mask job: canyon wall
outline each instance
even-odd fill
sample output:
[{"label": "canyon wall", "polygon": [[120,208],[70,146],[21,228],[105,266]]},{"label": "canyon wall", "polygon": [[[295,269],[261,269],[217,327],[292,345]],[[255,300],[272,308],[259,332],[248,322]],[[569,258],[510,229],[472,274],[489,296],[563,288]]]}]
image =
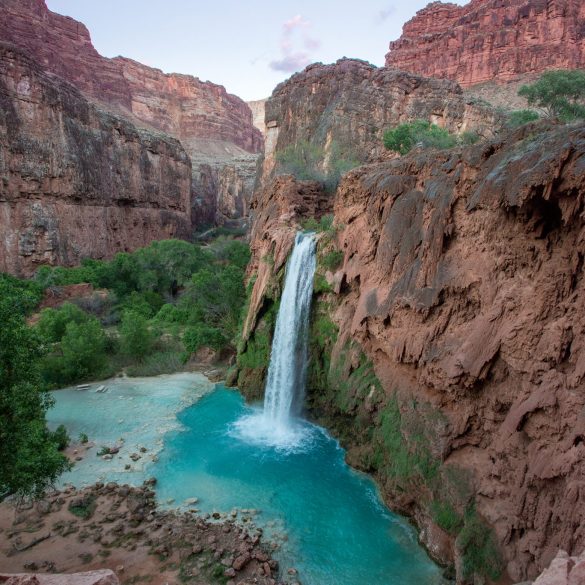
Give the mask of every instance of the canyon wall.
[{"label": "canyon wall", "polygon": [[234,380],[250,395],[261,393],[264,370],[258,355],[268,355],[285,262],[296,230],[306,217],[335,211],[333,225],[321,223],[310,346],[311,352],[307,405],[312,416],[335,431],[348,451],[349,463],[376,476],[389,505],[413,518],[419,527],[421,540],[441,562],[452,565],[460,583],[472,582],[474,576],[517,581],[535,578],[562,549],[579,556],[585,546],[585,357],[584,257],[585,127],[531,126],[463,150],[421,152],[361,167],[345,176],[332,200],[317,185],[279,176],[256,195],[252,247],[250,307]]},{"label": "canyon wall", "polygon": [[386,66],[425,76],[455,80],[465,87],[491,81],[508,82],[525,76],[538,74],[550,69],[566,69],[585,68],[585,4],[579,0],[473,0],[463,6],[451,3],[433,2],[405,24],[401,38],[390,43],[390,50],[386,57]]},{"label": "canyon wall", "polygon": [[[101,56],[92,45],[89,32],[83,24],[71,18],[51,12],[43,0],[0,0],[2,15],[0,22],[0,39],[10,42],[23,49],[44,68],[69,82],[91,97],[185,142],[196,139],[230,143],[246,152],[257,153],[262,149],[262,135],[252,124],[252,113],[246,103],[236,96],[227,93],[224,87],[188,75],[168,74],[123,57],[109,59]],[[204,147],[202,142],[195,146]]]},{"label": "canyon wall", "polygon": [[[135,126],[145,128],[146,134],[159,131],[178,139],[191,159],[192,175],[191,198],[193,228],[222,223],[246,213],[253,188],[258,155],[263,146],[262,134],[253,124],[251,110],[243,100],[228,93],[222,86],[187,75],[168,74],[123,57],[109,59],[101,56],[92,45],[89,31],[82,23],[49,11],[44,0],[1,0],[0,39],[19,48],[44,69],[75,86],[91,101],[118,116],[122,116]],[[154,231],[149,239],[157,237]]]},{"label": "canyon wall", "polygon": [[102,258],[143,246],[156,239],[189,237],[191,228],[191,164],[186,152],[178,141],[157,131],[137,127],[125,118],[100,109],[70,84],[48,73],[29,57],[12,46],[0,43],[0,251],[0,270],[28,277],[41,264],[77,265],[84,257]]},{"label": "canyon wall", "polygon": [[461,88],[455,83],[445,80],[428,79],[407,73],[373,66],[363,61],[343,59],[332,65],[313,64],[277,87],[265,105],[266,138],[263,177],[269,177],[275,166],[277,153],[298,142],[306,141],[324,148],[330,154],[334,145],[348,157],[363,162],[378,156],[383,152],[382,139],[383,132],[394,125],[417,118],[424,118],[457,133],[469,130],[488,136],[493,132],[496,117],[493,111],[465,99]]}]

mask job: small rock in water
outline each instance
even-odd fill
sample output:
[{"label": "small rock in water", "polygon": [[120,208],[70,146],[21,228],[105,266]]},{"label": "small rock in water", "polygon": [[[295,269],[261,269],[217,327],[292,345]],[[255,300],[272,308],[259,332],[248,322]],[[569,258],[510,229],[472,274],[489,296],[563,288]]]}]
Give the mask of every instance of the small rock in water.
[{"label": "small rock in water", "polygon": [[195,505],[197,504],[199,500],[198,499],[197,497],[193,497],[185,500],[185,504],[190,506]]}]

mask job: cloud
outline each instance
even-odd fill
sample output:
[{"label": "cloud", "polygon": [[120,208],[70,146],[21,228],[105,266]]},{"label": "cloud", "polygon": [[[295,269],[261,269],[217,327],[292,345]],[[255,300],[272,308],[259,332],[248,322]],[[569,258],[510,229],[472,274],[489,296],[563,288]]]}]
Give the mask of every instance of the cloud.
[{"label": "cloud", "polygon": [[311,63],[312,59],[306,52],[299,52],[297,53],[292,53],[285,56],[280,60],[270,62],[270,68],[276,71],[280,71],[290,73],[303,69]]},{"label": "cloud", "polygon": [[311,53],[319,48],[321,44],[320,40],[310,36],[307,32],[301,33],[311,27],[311,22],[305,19],[302,15],[298,14],[283,23],[280,44],[281,59],[272,60],[269,64],[270,68],[276,71],[291,73],[302,69],[313,61]]},{"label": "cloud", "polygon": [[396,7],[395,5],[391,5],[386,8],[387,9],[381,10],[378,14],[378,19],[377,17],[378,22],[383,22],[385,21],[396,12]]},{"label": "cloud", "polygon": [[284,34],[290,35],[295,29],[301,28],[305,28],[310,26],[310,22],[306,20],[299,14],[292,18],[287,21],[283,24]]},{"label": "cloud", "polygon": [[310,37],[308,35],[304,36],[304,45],[306,49],[311,50],[315,50],[321,47],[321,41],[317,39]]}]

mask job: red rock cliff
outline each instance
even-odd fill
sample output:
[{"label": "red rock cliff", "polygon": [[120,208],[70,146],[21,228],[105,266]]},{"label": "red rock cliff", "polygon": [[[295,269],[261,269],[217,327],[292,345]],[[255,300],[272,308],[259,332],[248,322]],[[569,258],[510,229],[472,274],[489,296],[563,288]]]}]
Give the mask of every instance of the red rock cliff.
[{"label": "red rock cliff", "polygon": [[74,85],[83,92],[104,103],[117,108],[156,128],[187,142],[193,139],[227,141],[248,152],[258,153],[262,146],[262,136],[252,123],[252,113],[246,103],[236,96],[227,93],[224,87],[188,75],[168,74],[126,58],[109,59],[101,56],[92,45],[89,32],[83,24],[72,19],[49,11],[44,0],[0,0],[2,15],[0,22],[0,39],[11,42],[27,51],[30,56],[46,69]]},{"label": "red rock cliff", "polygon": [[435,2],[430,4],[404,25],[401,39],[390,43],[390,51],[386,56],[386,66],[426,76],[456,80],[464,87],[493,80],[506,82],[527,74],[536,74],[550,69],[585,68],[585,4],[580,0],[473,0],[464,6],[449,3]]},{"label": "red rock cliff", "polygon": [[412,119],[424,118],[457,133],[467,130],[473,130],[489,136],[495,124],[493,111],[474,104],[465,98],[460,87],[451,81],[431,79],[375,66],[360,60],[343,59],[331,65],[313,64],[277,87],[265,105],[266,143],[265,148],[264,177],[269,176],[275,165],[275,155],[297,141],[307,141],[328,149],[334,142],[343,149],[348,149],[357,160],[365,161],[383,152],[382,140],[383,132],[390,127]]},{"label": "red rock cliff", "polygon": [[191,164],[186,152],[178,141],[159,132],[137,127],[125,118],[99,109],[72,85],[45,71],[17,48],[0,43],[0,243],[0,270],[24,276],[31,275],[40,264],[74,265],[86,257],[100,258],[141,247],[156,239],[190,236],[191,228]]},{"label": "red rock cliff", "polygon": [[[492,528],[508,574],[515,582],[535,578],[562,549],[579,556],[585,545],[585,281],[583,277],[585,186],[585,126],[526,129],[462,151],[420,152],[396,160],[364,166],[344,177],[333,200],[336,229],[319,236],[318,272],[328,251],[342,251],[339,267],[326,275],[332,289],[316,279],[308,402],[313,415],[336,431],[347,448],[349,462],[376,475],[389,504],[413,517],[421,529],[421,539],[441,561],[455,564],[460,583],[473,581],[462,567],[464,552],[460,533],[465,508],[474,500],[477,515]],[[257,194],[250,269],[256,275],[246,327],[246,343],[257,352],[269,326],[267,316],[278,297],[278,278],[304,213],[323,213],[322,192],[282,177]],[[261,373],[250,371],[249,360],[241,359],[240,383],[253,394],[261,390]],[[451,505],[451,525],[437,520],[437,501]],[[380,385],[368,373],[368,360],[373,363]]]}]

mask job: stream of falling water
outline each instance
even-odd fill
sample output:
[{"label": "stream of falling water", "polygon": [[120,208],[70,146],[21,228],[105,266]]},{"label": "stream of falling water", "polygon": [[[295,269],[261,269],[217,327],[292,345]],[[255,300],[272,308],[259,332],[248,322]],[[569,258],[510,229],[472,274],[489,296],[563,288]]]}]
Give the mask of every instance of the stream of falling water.
[{"label": "stream of falling water", "polygon": [[242,437],[253,442],[285,448],[297,446],[302,440],[305,427],[296,420],[303,405],[307,368],[307,345],[313,282],[316,265],[316,239],[313,233],[297,232],[294,248],[287,265],[285,283],[276,324],[270,359],[263,411],[253,415],[245,417],[237,424],[237,428]]}]

